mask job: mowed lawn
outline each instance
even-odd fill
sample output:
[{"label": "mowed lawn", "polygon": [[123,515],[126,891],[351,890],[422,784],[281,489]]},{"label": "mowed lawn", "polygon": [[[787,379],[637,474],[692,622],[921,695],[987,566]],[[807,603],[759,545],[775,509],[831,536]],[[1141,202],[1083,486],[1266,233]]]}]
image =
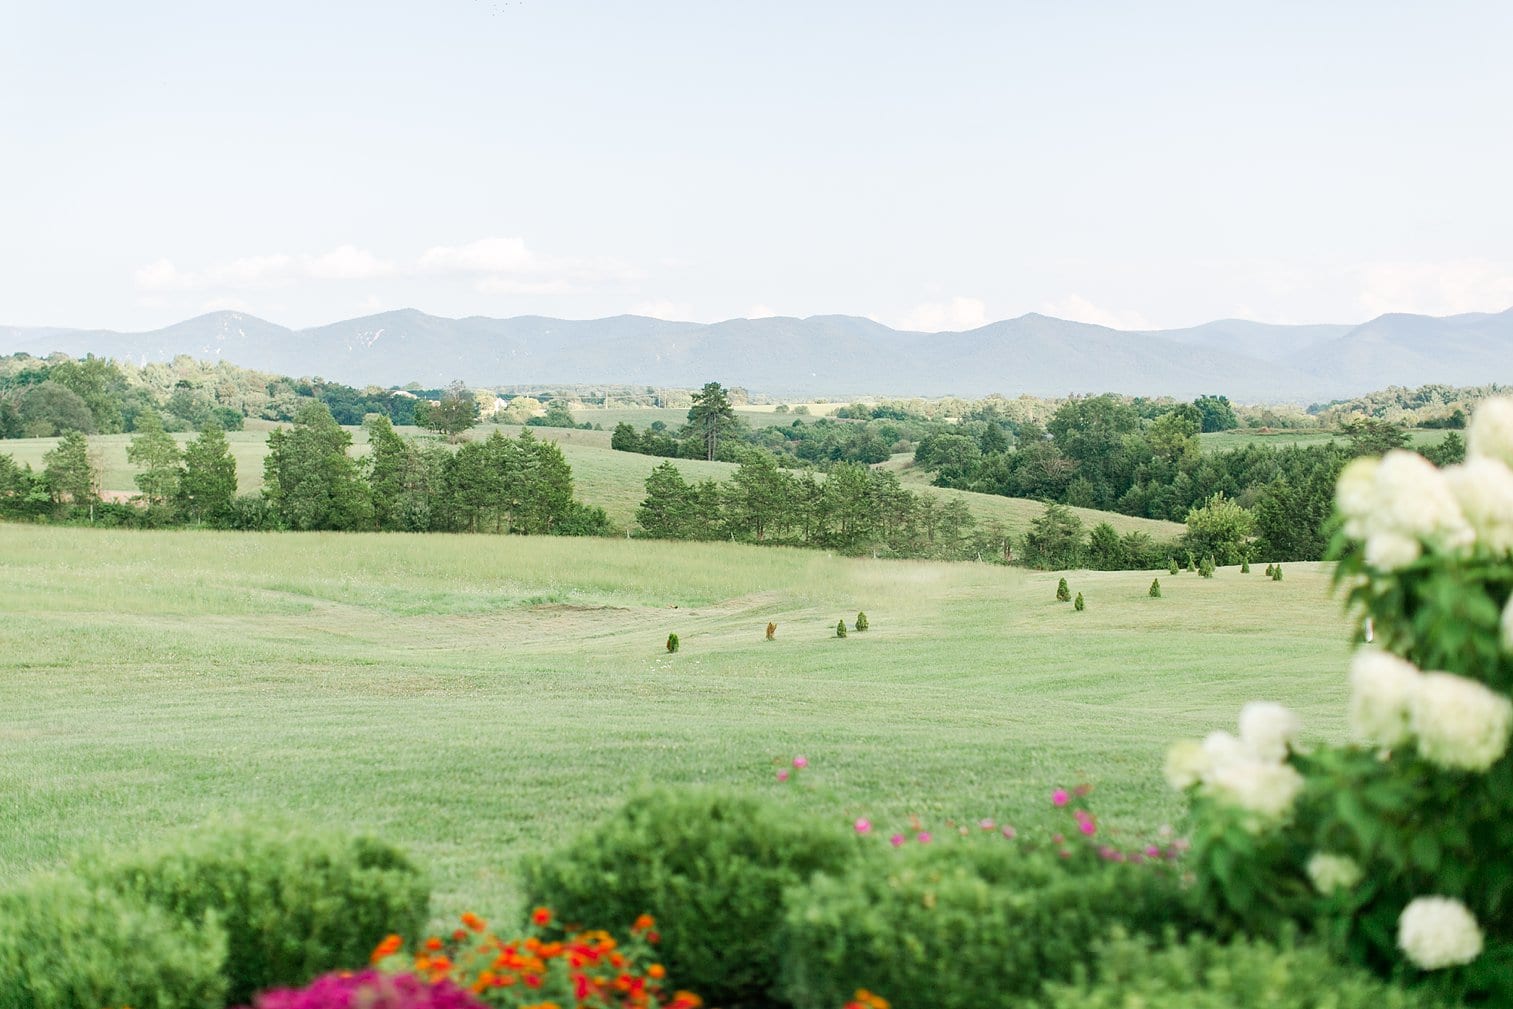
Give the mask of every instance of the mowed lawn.
[{"label": "mowed lawn", "polygon": [[[936,832],[984,816],[1029,827],[1049,816],[1049,790],[1087,780],[1109,828],[1136,834],[1177,818],[1181,809],[1160,779],[1161,758],[1171,739],[1233,725],[1240,704],[1253,697],[1285,700],[1298,708],[1313,739],[1340,734],[1349,632],[1322,565],[1288,565],[1283,583],[1223,568],[1213,580],[1161,572],[1164,598],[1147,597],[1152,572],[1068,574],[1087,611],[1053,601],[1057,575],[983,565],[841,559],[814,552],[730,545],[505,537],[108,531],[0,525],[0,880],[49,865],[92,843],[141,843],[218,814],[268,816],[374,832],[407,847],[434,873],[439,913],[512,910],[519,899],[517,856],[554,845],[603,816],[640,783],[722,783],[780,797],[840,825],[865,814],[886,832],[917,816]],[[796,784],[778,785],[774,770],[799,753],[812,765]],[[866,610],[872,630],[836,640],[835,622]],[[683,639],[678,655],[663,650],[670,630]]]}]

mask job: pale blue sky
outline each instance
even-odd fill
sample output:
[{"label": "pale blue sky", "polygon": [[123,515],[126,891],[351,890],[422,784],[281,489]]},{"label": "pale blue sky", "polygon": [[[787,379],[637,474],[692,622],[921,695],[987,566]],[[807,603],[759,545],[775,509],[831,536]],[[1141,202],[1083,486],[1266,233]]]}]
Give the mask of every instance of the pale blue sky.
[{"label": "pale blue sky", "polygon": [[578,0],[386,2],[0,2],[0,323],[149,328],[227,305],[294,326],[408,306],[443,315],[595,317],[626,312],[705,320],[747,315],[845,313],[937,330],[1036,311],[1109,324],[1173,326],[1233,315],[1272,321],[1360,321],[1385,311],[1501,310],[1513,304],[1513,6],[1504,2],[1165,3],[1029,2],[585,2]]}]

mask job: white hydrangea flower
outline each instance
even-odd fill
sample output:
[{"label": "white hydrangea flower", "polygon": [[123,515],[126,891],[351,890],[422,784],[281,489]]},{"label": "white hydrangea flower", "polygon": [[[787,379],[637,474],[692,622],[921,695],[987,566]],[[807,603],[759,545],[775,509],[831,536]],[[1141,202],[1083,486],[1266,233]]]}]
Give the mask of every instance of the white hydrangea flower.
[{"label": "white hydrangea flower", "polygon": [[1432,896],[1416,898],[1406,906],[1399,918],[1397,943],[1412,963],[1423,970],[1429,971],[1471,963],[1482,953],[1484,941],[1482,932],[1474,916],[1463,902],[1453,898]]},{"label": "white hydrangea flower", "polygon": [[1340,889],[1351,889],[1359,883],[1362,877],[1362,870],[1356,862],[1348,856],[1319,852],[1313,855],[1307,863],[1306,870],[1316,890],[1325,896]]},{"label": "white hydrangea flower", "polygon": [[1384,456],[1376,472],[1376,489],[1381,508],[1368,524],[1373,539],[1378,533],[1392,532],[1419,540],[1447,552],[1469,547],[1474,540],[1474,535],[1440,470],[1422,456],[1405,450],[1391,450]]},{"label": "white hydrangea flower", "polygon": [[1498,555],[1513,552],[1513,470],[1499,460],[1483,457],[1469,459],[1464,465],[1447,468],[1444,472],[1447,483],[1476,535],[1477,543],[1488,552]]},{"label": "white hydrangea flower", "polygon": [[1259,759],[1279,762],[1285,759],[1290,748],[1295,745],[1301,729],[1301,723],[1297,715],[1283,705],[1272,702],[1249,702],[1242,708],[1239,719],[1240,739]]},{"label": "white hydrangea flower", "polygon": [[1347,712],[1347,722],[1351,737],[1357,741],[1385,747],[1395,746],[1408,738],[1412,701],[1423,675],[1407,661],[1375,648],[1358,649],[1352,660],[1349,676],[1351,691]]},{"label": "white hydrangea flower", "polygon": [[1290,765],[1251,758],[1234,761],[1214,768],[1206,782],[1207,791],[1220,801],[1257,815],[1250,828],[1257,831],[1264,823],[1282,820],[1289,814],[1297,797],[1304,785],[1303,777]]},{"label": "white hydrangea flower", "polygon": [[1201,745],[1210,762],[1210,771],[1232,763],[1255,759],[1255,754],[1239,739],[1226,731],[1213,731],[1206,736]]},{"label": "white hydrangea flower", "polygon": [[1182,791],[1196,784],[1207,776],[1214,763],[1203,745],[1195,740],[1185,739],[1175,743],[1168,749],[1164,769],[1165,778],[1172,789]]},{"label": "white hydrangea flower", "polygon": [[1422,547],[1417,539],[1392,531],[1388,530],[1371,533],[1366,541],[1365,560],[1369,566],[1383,572],[1389,572],[1399,570],[1415,562],[1422,555]]},{"label": "white hydrangea flower", "polygon": [[1513,399],[1502,397],[1484,400],[1474,408],[1468,430],[1467,449],[1468,457],[1494,459],[1513,467]]},{"label": "white hydrangea flower", "polygon": [[1370,518],[1377,508],[1376,477],[1378,460],[1368,457],[1354,459],[1344,467],[1338,479],[1335,498],[1337,507],[1346,520],[1345,533],[1355,539],[1365,539],[1368,534]]},{"label": "white hydrangea flower", "polygon": [[1513,701],[1478,682],[1445,672],[1425,673],[1414,693],[1410,710],[1410,729],[1417,738],[1419,752],[1427,761],[1446,768],[1484,772],[1506,753],[1513,725]]}]

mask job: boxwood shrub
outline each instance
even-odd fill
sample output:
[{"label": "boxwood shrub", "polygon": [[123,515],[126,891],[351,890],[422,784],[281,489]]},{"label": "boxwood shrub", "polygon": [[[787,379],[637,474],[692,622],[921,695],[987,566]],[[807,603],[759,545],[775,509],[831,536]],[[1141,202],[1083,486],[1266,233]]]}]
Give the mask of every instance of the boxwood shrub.
[{"label": "boxwood shrub", "polygon": [[0,1005],[8,1009],[96,1009],[129,1005],[135,1009],[203,1009],[226,1004],[226,983],[222,970],[227,948],[227,934],[212,920],[189,921],[70,876],[39,875],[0,891]]},{"label": "boxwood shrub", "polygon": [[698,992],[708,1005],[731,1006],[769,1003],[775,983],[778,958],[775,941],[782,918],[781,902],[785,889],[805,883],[815,872],[841,872],[858,851],[846,829],[820,824],[780,804],[712,788],[643,791],[610,818],[551,855],[526,858],[523,869],[529,903],[550,908],[560,921],[585,925],[631,921],[644,912],[656,918],[663,964],[678,986]]},{"label": "boxwood shrub", "polygon": [[198,922],[211,912],[226,930],[228,943],[225,968],[231,1004],[244,1004],[261,989],[304,983],[326,970],[363,967],[375,945],[391,932],[414,936],[426,921],[430,887],[412,863],[395,848],[368,838],[326,833],[291,832],[267,826],[234,823],[212,826],[158,847],[121,855],[87,856],[76,865],[81,877],[157,906],[188,922]]}]

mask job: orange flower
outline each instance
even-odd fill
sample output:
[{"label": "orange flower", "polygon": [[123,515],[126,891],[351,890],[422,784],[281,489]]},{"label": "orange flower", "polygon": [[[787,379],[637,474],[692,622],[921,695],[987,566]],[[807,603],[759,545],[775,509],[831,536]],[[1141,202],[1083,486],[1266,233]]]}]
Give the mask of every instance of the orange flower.
[{"label": "orange flower", "polygon": [[441,950],[443,946],[442,941],[438,938],[432,937],[425,940],[425,949],[433,952]]},{"label": "orange flower", "polygon": [[647,969],[647,973],[651,978],[660,980],[666,976],[666,970],[660,963],[653,963]]},{"label": "orange flower", "polygon": [[469,929],[475,932],[482,932],[486,927],[486,922],[477,915],[472,912],[464,912],[461,917],[462,923]]},{"label": "orange flower", "polygon": [[552,912],[548,909],[544,907],[538,907],[532,912],[531,919],[537,926],[544,926],[550,923],[552,916]]},{"label": "orange flower", "polygon": [[396,934],[390,934],[376,946],[371,956],[371,961],[375,964],[384,959],[397,953],[402,945],[402,939]]},{"label": "orange flower", "polygon": [[632,926],[632,932],[641,932],[655,927],[655,920],[651,915],[642,913],[635,921]]},{"label": "orange flower", "polygon": [[677,991],[667,1009],[699,1009],[703,1004],[702,999],[694,993],[686,991]]}]

